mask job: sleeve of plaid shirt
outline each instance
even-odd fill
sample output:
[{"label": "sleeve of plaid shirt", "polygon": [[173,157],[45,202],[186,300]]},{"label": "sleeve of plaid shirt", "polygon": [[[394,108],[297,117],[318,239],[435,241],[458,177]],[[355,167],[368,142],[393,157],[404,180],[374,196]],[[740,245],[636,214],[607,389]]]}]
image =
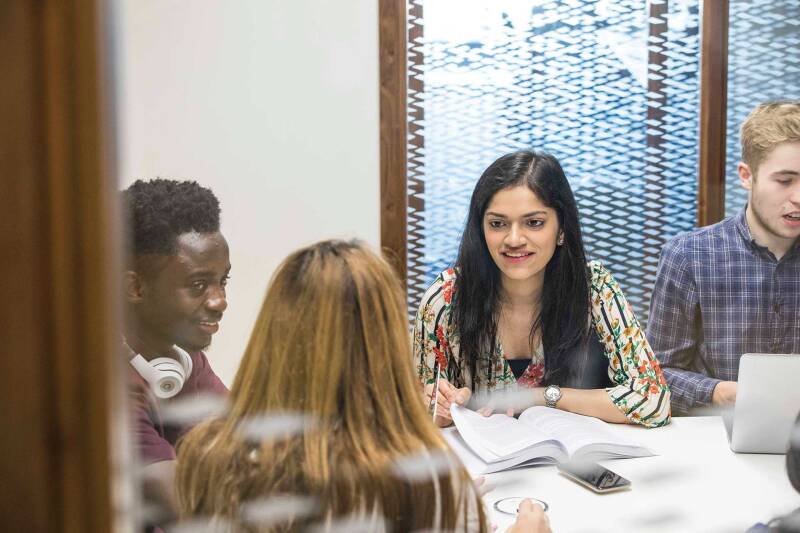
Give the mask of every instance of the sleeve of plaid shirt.
[{"label": "sleeve of plaid shirt", "polygon": [[713,390],[719,380],[694,371],[701,341],[702,321],[691,265],[683,240],[679,237],[666,244],[663,248],[651,301],[647,338],[661,364],[672,394],[672,405],[676,412],[685,412],[694,407],[710,404]]}]

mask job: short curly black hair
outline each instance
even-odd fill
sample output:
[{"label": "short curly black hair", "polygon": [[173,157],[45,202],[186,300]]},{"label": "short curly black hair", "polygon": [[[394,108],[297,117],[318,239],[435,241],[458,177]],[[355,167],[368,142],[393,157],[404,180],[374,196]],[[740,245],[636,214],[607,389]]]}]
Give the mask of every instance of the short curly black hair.
[{"label": "short curly black hair", "polygon": [[219,231],[220,223],[220,210],[219,201],[210,189],[202,187],[196,181],[183,181],[158,178],[149,180],[138,180],[121,192],[122,207],[125,215],[130,257],[135,257],[150,254],[170,256],[176,253],[176,237],[188,232],[211,233]]}]

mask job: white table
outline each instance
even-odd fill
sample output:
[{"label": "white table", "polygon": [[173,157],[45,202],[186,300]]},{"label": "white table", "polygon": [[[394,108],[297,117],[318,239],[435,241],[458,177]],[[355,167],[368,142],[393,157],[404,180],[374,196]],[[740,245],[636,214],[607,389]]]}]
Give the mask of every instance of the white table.
[{"label": "white table", "polygon": [[611,426],[659,454],[654,457],[604,461],[603,465],[631,481],[631,490],[598,495],[559,474],[554,466],[532,467],[487,475],[487,480],[497,487],[484,497],[487,510],[501,533],[512,523],[514,518],[495,511],[492,504],[505,496],[529,496],[545,500],[550,506],[548,513],[554,533],[621,531],[654,532],[696,531],[709,532],[745,531],[750,526],[800,507],[800,495],[791,486],[785,471],[785,455],[737,454],[730,450],[724,425],[720,416],[674,418],[669,426],[655,429],[618,425]]}]

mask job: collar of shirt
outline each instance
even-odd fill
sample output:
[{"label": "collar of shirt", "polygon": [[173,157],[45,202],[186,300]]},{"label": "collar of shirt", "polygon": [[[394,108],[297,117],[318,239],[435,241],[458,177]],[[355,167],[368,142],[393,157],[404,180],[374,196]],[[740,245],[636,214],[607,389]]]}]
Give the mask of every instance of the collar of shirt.
[{"label": "collar of shirt", "polygon": [[746,213],[747,205],[746,203],[739,213],[734,216],[733,222],[738,232],[748,247],[759,254],[767,254],[768,256],[772,256],[771,252],[764,246],[759,245],[752,236],[746,218]]},{"label": "collar of shirt", "polygon": [[[751,248],[756,253],[773,261],[776,261],[774,254],[765,246],[758,244],[752,236],[746,218],[747,203],[739,213],[734,216],[734,225],[747,246]],[[782,262],[800,257],[800,239],[798,239],[787,253],[777,262]]]}]

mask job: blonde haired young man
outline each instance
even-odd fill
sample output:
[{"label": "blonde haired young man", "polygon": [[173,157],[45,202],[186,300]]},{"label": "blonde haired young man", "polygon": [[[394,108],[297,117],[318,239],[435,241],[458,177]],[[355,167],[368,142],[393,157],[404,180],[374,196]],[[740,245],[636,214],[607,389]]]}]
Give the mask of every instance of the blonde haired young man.
[{"label": "blonde haired young man", "polygon": [[763,103],[752,111],[741,126],[742,161],[737,165],[741,183],[749,192],[747,205],[741,212],[718,223],[677,237],[663,247],[651,305],[647,337],[661,364],[672,393],[672,404],[675,412],[685,412],[695,407],[733,404],[736,396],[739,358],[745,353],[800,353],[800,218],[800,100]]}]

